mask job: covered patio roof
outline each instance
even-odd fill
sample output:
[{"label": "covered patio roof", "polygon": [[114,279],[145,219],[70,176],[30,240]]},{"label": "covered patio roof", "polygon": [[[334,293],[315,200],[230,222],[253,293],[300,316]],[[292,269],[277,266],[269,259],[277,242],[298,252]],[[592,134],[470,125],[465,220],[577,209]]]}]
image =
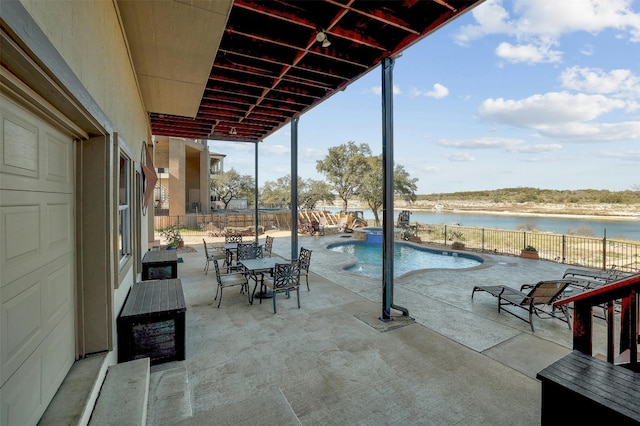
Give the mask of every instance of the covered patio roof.
[{"label": "covered patio roof", "polygon": [[234,141],[259,142],[305,112],[336,93],[379,65],[384,58],[394,56],[485,0],[334,0],[300,1],[204,0],[160,2],[141,2],[119,0],[118,5],[146,108],[149,113],[152,135]]}]

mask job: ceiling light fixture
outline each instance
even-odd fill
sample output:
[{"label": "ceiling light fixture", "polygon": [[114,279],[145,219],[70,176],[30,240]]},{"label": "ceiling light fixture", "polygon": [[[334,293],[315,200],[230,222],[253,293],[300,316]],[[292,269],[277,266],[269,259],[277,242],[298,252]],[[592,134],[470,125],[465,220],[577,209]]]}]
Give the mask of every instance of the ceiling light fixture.
[{"label": "ceiling light fixture", "polygon": [[316,41],[320,43],[321,43],[322,47],[328,47],[332,44],[331,43],[328,39],[327,35],[323,29],[319,29],[316,35]]}]

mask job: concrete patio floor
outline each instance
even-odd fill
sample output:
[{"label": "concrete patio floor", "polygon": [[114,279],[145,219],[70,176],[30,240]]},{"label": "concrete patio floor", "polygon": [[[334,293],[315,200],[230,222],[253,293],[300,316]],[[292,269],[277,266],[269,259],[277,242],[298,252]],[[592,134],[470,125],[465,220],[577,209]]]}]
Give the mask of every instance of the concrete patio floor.
[{"label": "concrete patio floor", "polygon": [[[203,271],[205,260],[201,237],[186,243],[198,251],[179,255],[184,261],[178,268],[187,301],[186,360],[152,366],[148,411],[148,425],[290,425],[388,425],[392,424],[467,425],[534,425],[540,423],[541,389],[536,373],[571,351],[571,332],[564,321],[534,318],[535,334],[526,322],[497,311],[497,299],[483,292],[470,299],[473,285],[505,284],[520,288],[520,284],[561,277],[567,265],[506,256],[484,255],[484,265],[468,270],[432,270],[413,273],[395,280],[394,304],[408,308],[413,320],[397,318],[387,324],[378,319],[381,313],[381,282],[346,272],[341,268],[354,260],[325,248],[328,243],[347,240],[342,235],[300,236],[298,245],[312,250],[310,288],[301,287],[301,309],[297,309],[295,298],[277,298],[278,313],[274,315],[271,299],[251,305],[236,287],[225,290],[220,309],[214,299],[216,287],[213,267],[206,276]],[[290,236],[276,237],[273,255],[291,256]]]}]

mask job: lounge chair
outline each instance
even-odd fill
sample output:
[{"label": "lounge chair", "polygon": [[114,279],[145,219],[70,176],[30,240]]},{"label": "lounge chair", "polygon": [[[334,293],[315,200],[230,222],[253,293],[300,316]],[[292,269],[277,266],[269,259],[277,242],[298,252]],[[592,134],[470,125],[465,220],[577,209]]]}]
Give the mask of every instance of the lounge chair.
[{"label": "lounge chair", "polygon": [[594,280],[606,283],[631,275],[632,274],[614,270],[594,270],[575,268],[569,268],[564,272],[563,279]]},{"label": "lounge chair", "polygon": [[[575,281],[571,285],[581,291],[591,290],[605,285],[609,283],[632,275],[632,273],[619,271],[614,269],[606,270],[598,270],[575,268],[569,268],[564,272],[563,279]],[[598,314],[594,314],[599,318],[606,319],[607,315],[607,304],[605,303],[599,305],[603,311],[602,316]],[[615,308],[618,313],[620,309],[620,300],[616,300]]]},{"label": "lounge chair", "polygon": [[[506,309],[504,311],[530,324],[532,332],[534,332],[534,328],[532,320],[534,314],[540,318],[558,318],[566,322],[571,329],[569,315],[565,307],[561,309],[565,318],[558,317],[554,309],[548,310],[542,309],[546,306],[547,308],[551,307],[552,303],[559,298],[565,290],[565,288],[573,283],[571,280],[550,280],[548,281],[541,281],[535,284],[526,284],[521,287],[520,291],[510,287],[502,285],[492,286],[474,286],[472,293],[472,300],[476,291],[485,291],[498,298],[498,312],[503,311],[503,307],[510,306],[521,308],[528,312],[528,320]],[[527,294],[523,290],[528,290]]]}]

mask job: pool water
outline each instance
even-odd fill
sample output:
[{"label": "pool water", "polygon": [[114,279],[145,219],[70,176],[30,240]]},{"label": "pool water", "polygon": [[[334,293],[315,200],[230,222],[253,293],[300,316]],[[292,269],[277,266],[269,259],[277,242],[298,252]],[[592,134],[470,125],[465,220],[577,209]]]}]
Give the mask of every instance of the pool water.
[{"label": "pool water", "polygon": [[[394,245],[394,276],[400,276],[414,270],[439,268],[455,269],[471,268],[482,264],[482,260],[475,256],[446,251],[441,251],[419,247],[397,241]],[[331,244],[327,248],[333,251],[354,255],[357,259],[357,263],[346,268],[347,271],[373,278],[382,278],[382,244],[358,242],[352,242]]]}]

